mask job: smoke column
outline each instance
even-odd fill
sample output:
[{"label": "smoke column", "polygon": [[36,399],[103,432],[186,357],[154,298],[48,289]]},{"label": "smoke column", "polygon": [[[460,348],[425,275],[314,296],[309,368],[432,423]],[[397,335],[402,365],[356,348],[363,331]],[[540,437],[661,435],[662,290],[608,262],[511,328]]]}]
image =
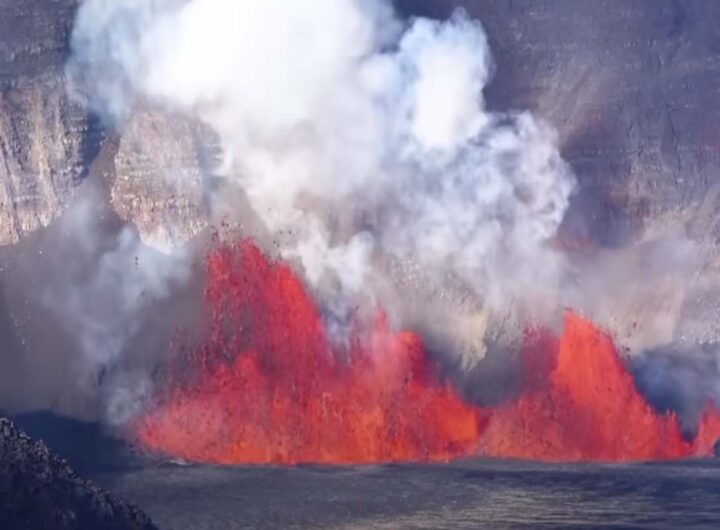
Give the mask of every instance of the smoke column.
[{"label": "smoke column", "polygon": [[355,306],[385,304],[397,320],[413,312],[396,277],[416,274],[415,285],[430,285],[432,293],[462,292],[469,305],[482,314],[507,312],[511,307],[534,316],[556,301],[566,266],[563,257],[549,245],[561,223],[575,180],[556,150],[553,132],[526,112],[497,114],[486,110],[482,92],[495,70],[482,26],[459,11],[444,23],[427,19],[399,20],[388,2],[377,0],[243,0],[138,0],[120,3],[110,0],[87,0],[81,6],[72,38],[73,55],[67,68],[76,89],[106,121],[121,129],[138,100],[169,111],[194,115],[210,125],[222,139],[225,160],[217,171],[244,191],[254,212],[277,239],[280,255],[296,262],[328,311],[342,323]]}]

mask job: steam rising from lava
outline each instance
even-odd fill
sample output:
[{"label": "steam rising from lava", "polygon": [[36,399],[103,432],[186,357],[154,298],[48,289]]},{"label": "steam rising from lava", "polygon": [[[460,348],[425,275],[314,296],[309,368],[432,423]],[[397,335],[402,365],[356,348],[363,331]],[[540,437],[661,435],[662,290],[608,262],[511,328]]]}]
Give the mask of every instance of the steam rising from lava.
[{"label": "steam rising from lava", "polygon": [[449,313],[447,306],[411,321],[418,305],[410,298],[422,289],[456,299],[451,313],[505,312],[511,307],[532,314],[555,306],[565,265],[562,255],[548,246],[562,220],[575,180],[555,149],[553,132],[526,112],[498,114],[486,110],[482,92],[494,71],[483,27],[460,11],[444,23],[420,18],[405,23],[396,17],[389,2],[349,0],[211,0],[114,2],[106,0],[87,0],[80,9],[72,40],[74,55],[68,67],[71,76],[100,113],[119,127],[139,97],[171,111],[191,113],[210,124],[224,141],[225,162],[220,172],[243,189],[254,211],[272,235],[282,256],[298,263],[328,312],[342,325],[357,305],[371,309],[382,302],[394,323],[411,323],[425,332],[428,323]]},{"label": "steam rising from lava", "polygon": [[122,424],[137,413],[143,397],[149,390],[150,380],[142,370],[131,369],[130,373],[113,369],[122,364],[122,356],[129,342],[142,326],[142,316],[154,304],[170,296],[176,287],[185,283],[190,275],[189,257],[179,249],[171,256],[142,245],[135,230],[128,226],[102,226],[107,211],[97,187],[86,186],[59,221],[58,236],[53,245],[54,259],[48,270],[32,270],[31,275],[40,275],[52,281],[40,282],[31,291],[48,310],[58,314],[67,331],[77,336],[80,354],[73,364],[77,385],[81,393],[95,397],[99,386],[105,394],[103,400],[107,410],[106,418],[115,423]]}]

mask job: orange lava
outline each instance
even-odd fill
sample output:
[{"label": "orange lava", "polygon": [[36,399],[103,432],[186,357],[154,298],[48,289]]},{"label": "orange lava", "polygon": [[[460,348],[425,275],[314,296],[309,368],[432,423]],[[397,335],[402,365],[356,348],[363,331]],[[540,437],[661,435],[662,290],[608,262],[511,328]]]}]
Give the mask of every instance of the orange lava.
[{"label": "orange lava", "polygon": [[677,417],[673,414],[658,414],[638,391],[632,378],[619,356],[611,338],[585,319],[569,311],[565,318],[563,334],[558,341],[542,331],[527,334],[523,355],[526,372],[525,389],[517,399],[495,410],[482,438],[481,451],[490,456],[556,461],[635,461],[673,459],[711,454],[713,444],[720,436],[720,418],[714,408],[708,408],[694,443],[683,439]]},{"label": "orange lava", "polygon": [[391,334],[382,316],[378,318],[371,333],[354,337],[345,358],[330,348],[318,311],[302,285],[286,265],[270,263],[253,244],[245,242],[234,248],[222,248],[209,258],[206,298],[214,312],[214,323],[197,375],[185,384],[171,385],[160,405],[143,419],[138,427],[138,438],[148,447],[186,459],[218,463],[349,463],[403,461],[443,461],[476,453],[483,420],[482,411],[462,401],[448,384],[438,379],[419,339],[411,333]]},{"label": "orange lava", "polygon": [[492,410],[464,402],[452,387],[438,375],[419,338],[411,333],[392,333],[381,315],[370,332],[354,334],[346,351],[333,351],[319,313],[304,287],[288,266],[268,261],[250,241],[234,246],[220,248],[208,258],[206,300],[212,309],[213,324],[194,360],[194,375],[181,381],[168,377],[153,407],[136,424],[137,437],[147,448],[190,460],[218,463],[366,463],[400,461],[443,461],[475,455],[553,461],[619,461],[668,459],[710,455],[720,434],[720,414],[710,405],[705,412],[694,441],[683,440],[676,416],[655,412],[636,388],[610,337],[578,315],[568,311],[560,338],[544,330],[528,330],[522,354],[525,374],[524,389],[516,399]]}]

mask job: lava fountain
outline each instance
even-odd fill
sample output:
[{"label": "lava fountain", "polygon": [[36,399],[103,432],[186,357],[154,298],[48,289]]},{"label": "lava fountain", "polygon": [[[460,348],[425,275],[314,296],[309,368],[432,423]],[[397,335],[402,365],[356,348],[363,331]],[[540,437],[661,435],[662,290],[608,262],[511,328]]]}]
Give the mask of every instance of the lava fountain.
[{"label": "lava fountain", "polygon": [[475,454],[485,419],[484,411],[462,401],[450,385],[439,378],[418,337],[410,333],[392,334],[381,314],[369,333],[356,333],[345,356],[331,348],[319,312],[303,286],[288,266],[269,262],[253,244],[244,242],[215,251],[208,260],[206,299],[212,309],[213,325],[198,357],[197,374],[184,384],[170,383],[158,407],[141,420],[138,429],[139,438],[147,447],[189,459],[219,463],[347,463],[449,459]]},{"label": "lava fountain", "polygon": [[683,439],[676,415],[656,413],[637,390],[610,337],[587,320],[569,311],[560,338],[541,328],[527,331],[522,354],[525,377],[523,390],[513,401],[492,409],[465,402],[440,374],[416,334],[391,332],[381,313],[370,330],[352,334],[349,347],[339,351],[331,345],[317,307],[289,266],[268,260],[253,243],[246,241],[216,249],[208,258],[205,297],[211,311],[212,325],[192,357],[192,375],[182,378],[167,377],[158,389],[155,404],[134,424],[138,439],[146,448],[190,460],[225,464],[366,463],[402,461],[444,461],[477,455],[559,461],[599,460],[604,461],[667,459],[709,455],[720,434],[720,413],[708,406],[694,440]]},{"label": "lava fountain", "polygon": [[481,450],[485,455],[551,461],[630,461],[676,459],[697,455],[711,455],[713,443],[720,437],[717,412],[713,406],[708,406],[694,441],[685,440],[682,436],[678,419],[674,413],[658,414],[638,391],[610,336],[600,330],[589,321],[569,311],[565,318],[563,332],[559,339],[542,330],[527,332],[522,354],[525,374],[524,390],[514,401],[496,408],[482,438]]}]

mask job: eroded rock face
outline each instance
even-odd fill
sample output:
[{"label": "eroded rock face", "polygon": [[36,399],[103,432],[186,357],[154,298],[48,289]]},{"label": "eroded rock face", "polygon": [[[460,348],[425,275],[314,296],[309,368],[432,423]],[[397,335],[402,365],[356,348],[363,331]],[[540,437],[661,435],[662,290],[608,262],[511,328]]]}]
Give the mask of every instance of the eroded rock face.
[{"label": "eroded rock face", "polygon": [[52,75],[35,78],[9,90],[0,93],[0,244],[17,242],[24,235],[49,224],[59,215],[86,174],[90,159],[98,149],[102,134],[82,108],[69,100],[61,77]]},{"label": "eroded rock face", "polygon": [[83,178],[103,139],[103,132],[86,111],[69,97],[64,78],[63,66],[67,51],[67,42],[77,4],[76,0],[25,0],[0,0],[0,119],[0,245],[16,242],[25,235],[48,224],[58,216]]},{"label": "eroded rock face", "polygon": [[0,70],[0,83],[4,86],[11,86],[20,79],[31,79],[37,76],[51,72],[57,73],[61,69],[67,54],[69,36],[79,0],[0,0]]},{"label": "eroded rock face", "polygon": [[208,226],[210,197],[204,195],[209,186],[207,180],[219,162],[220,150],[219,141],[209,128],[195,120],[141,107],[133,113],[123,132],[115,159],[115,175],[111,190],[112,202],[114,208],[121,218],[135,225],[144,243],[161,249],[173,247],[188,241]]},{"label": "eroded rock face", "polygon": [[[64,66],[69,53],[69,40],[78,4],[78,0],[0,0],[0,162],[0,245],[12,244],[56,219],[86,176],[107,134],[85,108],[68,94]],[[207,225],[207,216],[203,194],[203,175],[209,174],[215,156],[213,140],[206,141],[210,133],[197,122],[140,107],[131,118],[120,138],[114,162],[102,176],[109,180],[110,200],[122,219],[136,225],[144,242],[162,249],[187,241]]]}]

